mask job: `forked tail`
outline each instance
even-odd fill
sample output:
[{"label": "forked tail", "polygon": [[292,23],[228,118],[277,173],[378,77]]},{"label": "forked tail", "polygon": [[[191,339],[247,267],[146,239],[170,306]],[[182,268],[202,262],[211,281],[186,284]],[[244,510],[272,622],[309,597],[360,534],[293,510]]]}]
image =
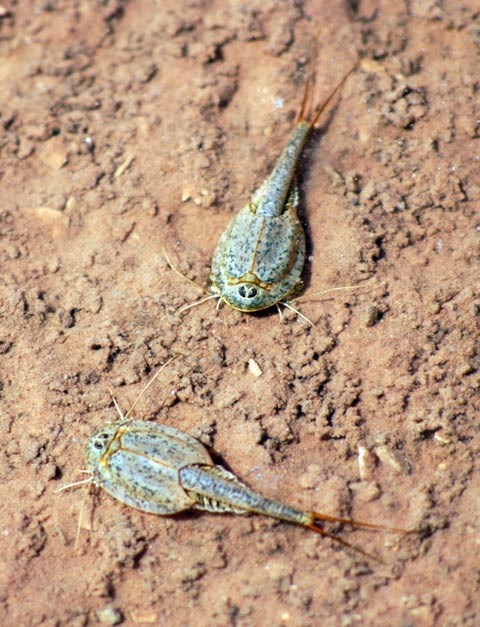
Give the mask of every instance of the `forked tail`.
[{"label": "forked tail", "polygon": [[314,83],[315,82],[313,74],[310,75],[306,83],[304,95],[297,119],[297,124],[302,123],[309,124],[307,125],[311,128],[315,127],[320,117],[344,85],[349,76],[359,67],[360,60],[358,60],[345,75],[326,99],[326,100],[315,107],[311,105]]},{"label": "forked tail", "polygon": [[309,512],[310,521],[304,524],[305,527],[340,544],[353,550],[368,558],[378,562],[384,564],[382,560],[359,547],[339,537],[324,530],[321,525],[324,522],[335,522],[349,525],[355,527],[376,531],[386,531],[399,534],[405,534],[416,533],[412,530],[407,530],[400,528],[359,521],[352,519],[336,517],[317,512]]}]

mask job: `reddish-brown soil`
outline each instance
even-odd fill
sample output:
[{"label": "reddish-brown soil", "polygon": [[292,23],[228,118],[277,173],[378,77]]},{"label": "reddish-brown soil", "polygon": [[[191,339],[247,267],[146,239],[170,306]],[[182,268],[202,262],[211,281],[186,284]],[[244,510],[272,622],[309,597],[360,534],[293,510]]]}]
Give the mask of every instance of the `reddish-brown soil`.
[{"label": "reddish-brown soil", "polygon": [[[245,1],[7,0],[0,8],[0,412],[0,622],[3,626],[124,624],[189,625],[455,626],[480,624],[479,326],[480,180],[480,14],[477,0]],[[420,530],[411,536],[332,529],[385,561],[378,563],[302,529],[258,517],[200,514],[161,519],[128,508],[103,493],[86,501],[78,552],[74,547],[82,490],[55,493],[63,484],[81,479],[86,439],[101,423],[116,419],[108,388],[126,409],[155,370],[172,355],[179,355],[140,402],[136,416],[173,425],[202,439],[240,477],[264,494],[320,511]],[[299,308],[316,323],[311,328],[291,312],[247,315],[208,302],[179,317],[175,310],[203,295],[169,269],[161,252],[164,245],[182,272],[206,286],[213,247],[223,229],[267,173],[289,137],[317,37],[316,95],[324,99],[361,54],[364,60],[310,142],[301,169],[302,204],[310,242],[306,290]],[[308,299],[318,290],[364,282],[364,288]],[[248,365],[252,358],[262,371],[258,377]]]}]

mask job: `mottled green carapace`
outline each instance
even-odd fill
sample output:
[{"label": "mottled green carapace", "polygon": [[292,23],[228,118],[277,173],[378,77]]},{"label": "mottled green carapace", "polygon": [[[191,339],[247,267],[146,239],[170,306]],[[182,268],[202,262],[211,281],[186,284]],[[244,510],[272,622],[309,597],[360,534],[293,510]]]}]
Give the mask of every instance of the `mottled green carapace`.
[{"label": "mottled green carapace", "polygon": [[253,194],[248,204],[236,214],[220,238],[213,256],[210,279],[210,291],[233,308],[246,312],[258,311],[280,303],[286,304],[288,300],[300,292],[303,285],[301,277],[305,260],[305,237],[304,230],[298,215],[299,195],[296,179],[297,168],[306,142],[320,115],[351,73],[353,67],[324,103],[308,115],[305,110],[309,99],[311,83],[308,81],[297,123],[290,139],[269,176]]},{"label": "mottled green carapace", "polygon": [[252,513],[261,514],[302,526],[329,537],[342,544],[352,546],[347,542],[324,531],[320,524],[324,522],[340,522],[371,528],[383,528],[377,525],[306,511],[263,496],[250,488],[221,466],[214,464],[208,451],[198,440],[172,427],[139,420],[123,421],[102,426],[89,438],[87,445],[87,466],[92,475],[90,483],[102,488],[109,494],[123,503],[147,513],[166,515],[193,509],[222,513],[247,514]]}]

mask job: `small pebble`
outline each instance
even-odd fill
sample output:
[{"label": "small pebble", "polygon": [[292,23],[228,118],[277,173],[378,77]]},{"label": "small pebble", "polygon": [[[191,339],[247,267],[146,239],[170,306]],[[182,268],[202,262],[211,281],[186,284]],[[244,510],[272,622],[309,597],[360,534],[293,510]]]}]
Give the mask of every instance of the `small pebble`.
[{"label": "small pebble", "polygon": [[312,489],[318,486],[319,481],[319,477],[321,477],[321,473],[322,469],[318,464],[310,464],[307,468],[306,472],[300,477],[299,482],[300,486],[305,489]]},{"label": "small pebble", "polygon": [[130,155],[118,166],[114,173],[114,178],[118,178],[124,174],[124,173],[129,167],[133,161],[135,157]]},{"label": "small pebble", "polygon": [[362,481],[370,479],[372,475],[375,468],[375,457],[370,450],[363,446],[358,446],[358,460],[359,474]]},{"label": "small pebble", "polygon": [[375,325],[381,318],[382,314],[379,308],[373,305],[366,307],[365,314],[365,323],[366,327],[371,327]]},{"label": "small pebble", "polygon": [[107,606],[97,612],[97,617],[100,623],[110,625],[117,625],[123,622],[124,618],[122,612],[117,608],[111,606]]},{"label": "small pebble", "polygon": [[381,462],[385,464],[390,466],[394,471],[400,474],[407,474],[410,470],[410,466],[407,460],[402,456],[385,445],[381,445],[375,448],[375,453]]},{"label": "small pebble", "polygon": [[248,360],[248,368],[251,374],[256,377],[260,377],[262,375],[262,371],[259,366],[258,363],[252,358]]}]

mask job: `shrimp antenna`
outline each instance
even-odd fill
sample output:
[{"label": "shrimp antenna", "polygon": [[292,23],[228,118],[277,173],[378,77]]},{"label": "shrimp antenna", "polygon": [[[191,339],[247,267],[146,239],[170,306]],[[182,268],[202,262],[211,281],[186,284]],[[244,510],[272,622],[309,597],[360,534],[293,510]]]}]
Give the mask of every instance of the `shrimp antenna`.
[{"label": "shrimp antenna", "polygon": [[330,288],[325,289],[318,292],[303,294],[290,300],[290,302],[307,302],[311,299],[317,297],[323,296],[330,293],[346,291],[351,291],[367,287],[372,283],[377,279],[373,278],[364,282],[364,283],[353,285],[342,286]]},{"label": "shrimp antenna", "polygon": [[[86,479],[81,480],[70,483],[63,486],[56,490],[55,489],[55,493],[58,493],[74,487],[85,485],[86,489],[83,497],[79,514],[76,533],[75,538],[74,550],[77,552],[81,530],[81,526],[83,518],[84,509],[85,505],[89,492],[94,480],[94,476],[91,476]],[[85,473],[92,474],[87,470],[80,470],[80,472]]]},{"label": "shrimp antenna", "polygon": [[[282,305],[296,314],[308,324],[313,327],[315,326],[313,322],[305,315],[286,301],[280,301],[281,306]],[[278,308],[280,315],[280,317],[282,317],[281,313],[279,308]]]},{"label": "shrimp antenna", "polygon": [[[159,375],[177,356],[172,357],[163,364],[147,383],[141,391],[132,405],[124,417],[123,420],[127,421],[138,403],[145,393],[153,383]],[[115,405],[121,416],[123,415],[115,399],[114,400]]]},{"label": "shrimp antenna", "polygon": [[112,400],[117,411],[122,421],[126,420],[122,410],[119,405],[114,395],[112,388],[109,388],[109,390]]},{"label": "shrimp antenna", "polygon": [[195,281],[184,274],[173,264],[168,255],[166,249],[162,246],[162,251],[166,261],[171,270],[175,272],[179,277],[193,285],[198,289],[200,289],[206,296],[192,303],[184,305],[177,309],[176,313],[182,314],[186,311],[204,303],[212,299],[219,298],[221,297],[216,294],[209,294],[207,290],[202,286]]},{"label": "shrimp antenna", "polygon": [[93,475],[89,480],[89,482],[85,490],[84,496],[82,500],[80,509],[79,514],[77,528],[75,537],[74,552],[77,554],[80,540],[81,528],[84,512],[86,500],[89,495],[91,486],[93,482]]},{"label": "shrimp antenna", "polygon": [[171,270],[175,272],[179,277],[193,285],[198,289],[207,294],[207,292],[204,287],[199,284],[195,281],[187,276],[183,273],[173,264],[168,255],[166,249],[162,246],[162,251],[166,261]]},{"label": "shrimp antenna", "polygon": [[[89,479],[85,479],[69,483],[55,490],[54,493],[59,493],[68,489],[91,483],[92,479],[92,477],[87,478]],[[89,472],[90,474],[90,471],[86,471],[84,472]]]},{"label": "shrimp antenna", "polygon": [[221,297],[217,294],[211,294],[196,301],[192,303],[187,304],[179,308],[177,311],[178,314],[181,314],[188,310],[200,305],[208,301],[217,298],[215,299],[220,299]]}]

